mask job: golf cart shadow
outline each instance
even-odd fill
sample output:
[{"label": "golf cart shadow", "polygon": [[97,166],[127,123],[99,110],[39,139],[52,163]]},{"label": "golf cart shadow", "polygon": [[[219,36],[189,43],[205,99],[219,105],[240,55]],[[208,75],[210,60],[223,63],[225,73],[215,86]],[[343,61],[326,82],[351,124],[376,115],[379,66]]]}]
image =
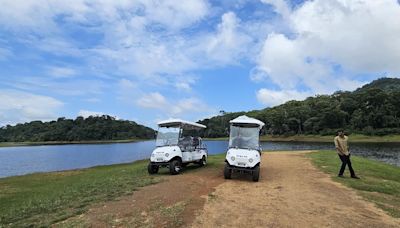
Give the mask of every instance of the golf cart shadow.
[{"label": "golf cart shadow", "polygon": [[[235,181],[250,182],[254,182],[252,176],[247,173],[235,173],[237,172],[230,174],[232,175],[232,179],[228,181]],[[262,182],[262,179],[260,178],[259,182]]]},{"label": "golf cart shadow", "polygon": [[[187,173],[196,172],[202,170],[203,167],[198,165],[199,164],[188,164],[187,166],[182,168],[179,173],[179,174],[183,174]],[[168,169],[160,169],[158,173],[156,174],[161,175],[170,175],[170,173]]]}]

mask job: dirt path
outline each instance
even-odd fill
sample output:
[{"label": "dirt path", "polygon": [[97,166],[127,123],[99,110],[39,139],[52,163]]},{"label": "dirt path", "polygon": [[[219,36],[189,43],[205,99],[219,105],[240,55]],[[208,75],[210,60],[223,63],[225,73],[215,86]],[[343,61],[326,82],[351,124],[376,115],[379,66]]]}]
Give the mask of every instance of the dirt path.
[{"label": "dirt path", "polygon": [[312,166],[311,162],[302,153],[284,152],[264,153],[262,162],[260,183],[252,183],[249,178],[241,177],[226,181],[217,187],[216,190],[206,203],[204,209],[195,220],[192,227],[400,227],[400,222],[387,215],[373,205],[361,199],[352,190],[332,181],[329,177]]},{"label": "dirt path", "polygon": [[164,178],[163,182],[150,186],[143,187],[131,195],[122,197],[117,200],[94,205],[88,212],[60,223],[54,226],[69,227],[186,227],[191,226],[196,227],[400,227],[400,221],[389,216],[372,204],[365,201],[358,197],[353,190],[334,182],[325,174],[315,168],[303,153],[289,152],[272,152],[263,154],[260,183],[252,182],[249,176],[234,175],[232,180],[224,180],[222,173],[222,167],[188,168],[193,170],[176,176],[171,176],[165,172],[158,175]]},{"label": "dirt path", "polygon": [[224,182],[224,179],[220,168],[200,167],[196,165],[190,165],[186,171],[179,175],[171,176],[166,169],[162,169],[157,176],[163,178],[163,181],[157,184],[144,187],[133,193],[132,195],[121,197],[116,200],[95,205],[86,213],[59,223],[53,227],[185,227],[193,222],[195,216],[203,207],[209,193],[214,191],[216,186]]}]

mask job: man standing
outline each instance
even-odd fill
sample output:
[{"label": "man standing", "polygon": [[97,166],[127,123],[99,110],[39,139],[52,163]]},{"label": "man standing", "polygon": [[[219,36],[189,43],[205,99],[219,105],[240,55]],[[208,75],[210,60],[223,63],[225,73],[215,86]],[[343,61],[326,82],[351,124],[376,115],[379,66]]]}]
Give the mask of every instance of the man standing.
[{"label": "man standing", "polygon": [[339,156],[339,157],[342,162],[342,164],[339,172],[338,177],[343,177],[343,175],[346,165],[348,166],[351,176],[351,178],[360,179],[360,178],[356,176],[351,164],[350,157],[350,153],[348,149],[348,136],[345,135],[343,130],[339,130],[337,135],[334,139],[335,147]]}]

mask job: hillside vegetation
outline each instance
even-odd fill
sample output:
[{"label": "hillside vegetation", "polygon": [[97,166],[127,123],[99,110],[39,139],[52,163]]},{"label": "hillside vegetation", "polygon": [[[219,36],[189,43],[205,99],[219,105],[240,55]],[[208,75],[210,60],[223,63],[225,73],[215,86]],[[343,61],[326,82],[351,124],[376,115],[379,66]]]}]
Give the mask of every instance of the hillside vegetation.
[{"label": "hillside vegetation", "polygon": [[77,117],[74,121],[73,119],[59,118],[55,121],[46,122],[38,121],[33,121],[28,123],[20,124],[13,126],[8,125],[4,127],[0,128],[0,142],[35,142],[58,141],[79,141],[102,140],[144,139],[154,138],[154,130],[150,128],[138,124],[133,121],[123,120],[119,120],[107,115],[101,116],[91,116],[87,118]]},{"label": "hillside vegetation", "polygon": [[262,120],[266,125],[262,134],[283,135],[310,134],[330,135],[342,128],[351,133],[359,133],[367,135],[377,135],[400,134],[400,79],[394,78],[381,78],[370,83],[360,88],[353,92],[343,91],[338,91],[331,95],[318,95],[308,98],[303,101],[290,101],[275,107],[245,112],[222,113],[222,115],[198,121],[208,127],[203,133],[203,137],[222,137],[227,136],[227,132],[230,120],[244,114]]}]

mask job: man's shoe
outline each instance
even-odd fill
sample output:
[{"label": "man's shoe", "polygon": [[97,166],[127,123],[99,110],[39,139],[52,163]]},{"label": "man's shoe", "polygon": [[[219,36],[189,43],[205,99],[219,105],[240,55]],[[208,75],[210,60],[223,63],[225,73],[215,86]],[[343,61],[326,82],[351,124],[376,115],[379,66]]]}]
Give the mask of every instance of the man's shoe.
[{"label": "man's shoe", "polygon": [[357,176],[351,176],[351,178],[356,179],[361,179]]},{"label": "man's shoe", "polygon": [[338,177],[343,178],[345,177],[342,175],[338,175]]}]

